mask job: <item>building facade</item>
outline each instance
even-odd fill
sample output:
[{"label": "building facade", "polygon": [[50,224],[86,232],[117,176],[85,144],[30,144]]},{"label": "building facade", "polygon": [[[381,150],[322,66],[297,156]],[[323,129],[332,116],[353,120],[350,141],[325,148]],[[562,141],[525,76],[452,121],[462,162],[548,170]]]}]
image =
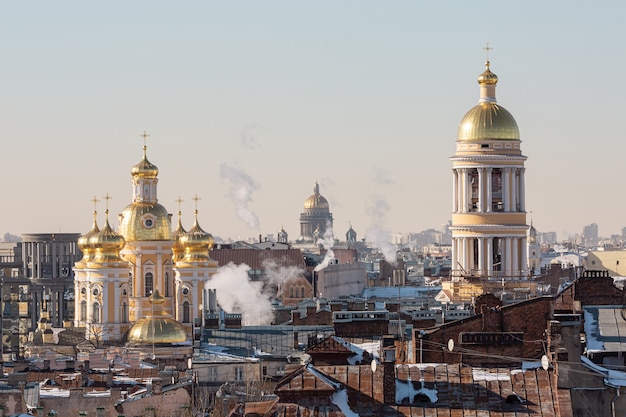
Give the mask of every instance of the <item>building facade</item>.
[{"label": "building facade", "polygon": [[[178,218],[178,227],[172,232],[170,215],[164,206],[157,202],[158,168],[148,160],[144,146],[142,160],[131,168],[133,199],[119,216],[119,231],[115,232],[109,224],[108,208],[104,226],[101,230],[97,224],[95,211],[92,229],[78,239],[78,245],[84,255],[82,259],[74,264],[75,319],[74,324],[79,327],[86,327],[88,337],[110,342],[123,340],[127,333],[134,343],[178,343],[194,337],[194,328],[200,325],[202,314],[200,310],[205,282],[216,272],[218,264],[208,256],[213,244],[213,237],[199,226],[196,209],[194,226],[188,232],[182,227],[180,211]],[[157,323],[163,325],[160,333]]]},{"label": "building facade", "polygon": [[453,178],[452,237],[452,264],[451,275],[453,282],[466,278],[477,278],[484,280],[520,279],[528,276],[527,251],[527,232],[525,202],[524,164],[527,158],[521,152],[519,130],[513,116],[496,102],[495,91],[498,77],[490,71],[490,64],[487,60],[485,71],[478,78],[480,89],[480,102],[467,112],[459,126],[455,154],[451,157]]}]

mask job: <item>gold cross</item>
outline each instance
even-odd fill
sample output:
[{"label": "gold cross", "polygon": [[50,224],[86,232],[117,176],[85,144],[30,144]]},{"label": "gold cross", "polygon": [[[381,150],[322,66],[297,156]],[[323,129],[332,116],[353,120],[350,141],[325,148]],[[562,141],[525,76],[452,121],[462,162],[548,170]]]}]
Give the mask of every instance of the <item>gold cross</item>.
[{"label": "gold cross", "polygon": [[488,42],[484,48],[483,48],[486,52],[486,59],[488,63],[489,61],[489,51],[494,49],[488,45],[490,44]]},{"label": "gold cross", "polygon": [[139,136],[143,138],[144,144],[144,150],[146,147],[146,139],[151,136],[150,135],[146,133],[145,129],[144,132]]},{"label": "gold cross", "polygon": [[185,201],[181,198],[180,194],[177,200],[174,200],[178,203],[179,213],[181,212],[181,203]]},{"label": "gold cross", "polygon": [[106,200],[106,209],[108,213],[108,208],[109,200],[113,198],[107,193],[106,194],[106,195],[102,198]]},{"label": "gold cross", "polygon": [[97,204],[100,200],[99,201],[95,195],[91,201],[94,205],[94,212],[97,211]]},{"label": "gold cross", "polygon": [[195,210],[197,213],[197,210],[198,202],[201,198],[197,196],[197,195],[196,193],[192,199],[193,201],[194,199],[195,205]]}]

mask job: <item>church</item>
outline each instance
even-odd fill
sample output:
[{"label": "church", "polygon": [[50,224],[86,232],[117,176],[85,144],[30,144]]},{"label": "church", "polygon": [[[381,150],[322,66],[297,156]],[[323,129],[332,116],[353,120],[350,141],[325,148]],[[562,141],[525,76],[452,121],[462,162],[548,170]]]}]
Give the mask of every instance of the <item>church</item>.
[{"label": "church", "polygon": [[131,168],[132,186],[132,200],[119,215],[119,232],[114,232],[109,223],[109,212],[107,207],[103,227],[99,228],[95,209],[92,229],[79,238],[78,245],[84,256],[74,264],[75,317],[74,326],[86,328],[86,337],[94,342],[117,343],[127,342],[132,346],[144,347],[155,355],[155,348],[170,347],[162,354],[173,354],[172,345],[191,346],[195,328],[201,320],[201,310],[205,283],[217,271],[218,263],[208,255],[213,245],[213,237],[199,226],[197,209],[194,224],[188,232],[183,228],[179,209],[177,227],[172,231],[171,215],[157,199],[158,168],[147,159],[147,148],[144,143],[142,159]]}]

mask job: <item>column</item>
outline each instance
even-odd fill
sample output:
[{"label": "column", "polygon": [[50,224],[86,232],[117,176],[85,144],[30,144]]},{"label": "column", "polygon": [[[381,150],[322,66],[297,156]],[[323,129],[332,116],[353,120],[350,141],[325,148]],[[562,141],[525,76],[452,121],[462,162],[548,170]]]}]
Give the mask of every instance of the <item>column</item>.
[{"label": "column", "polygon": [[453,177],[453,184],[452,205],[452,213],[456,213],[458,209],[458,174],[456,170],[457,169],[452,169]]},{"label": "column", "polygon": [[518,210],[517,205],[518,200],[517,195],[518,190],[517,189],[517,178],[516,171],[517,173],[517,168],[510,168],[511,176],[511,194],[510,192],[511,200],[511,210],[515,212],[519,211]]},{"label": "column", "polygon": [[524,237],[521,240],[521,263],[522,273],[525,277],[526,276],[528,271],[528,265],[527,244],[527,239],[528,238]]},{"label": "column", "polygon": [[526,184],[524,180],[524,175],[526,171],[526,168],[519,168],[519,189],[520,211],[522,212],[526,212]]},{"label": "column", "polygon": [[486,189],[486,212],[488,213],[492,211],[492,192],[493,194],[492,185],[492,168],[490,167],[486,169],[486,184],[487,182]]},{"label": "column", "polygon": [[519,276],[521,268],[520,269],[519,258],[519,251],[518,253],[519,247],[518,249],[519,239],[517,238],[511,238],[512,265],[512,272],[515,277]]},{"label": "column", "polygon": [[504,244],[503,263],[504,271],[503,271],[505,276],[509,276],[511,273],[512,268],[511,257],[512,259],[511,252],[511,239],[510,237],[506,237],[505,239],[504,237]]},{"label": "column", "polygon": [[479,237],[478,240],[478,268],[480,276],[483,277],[485,273],[485,255],[484,251],[485,243],[485,238],[483,237]]},{"label": "column", "polygon": [[489,278],[492,274],[494,269],[493,264],[493,239],[494,238],[491,237],[487,238],[487,278]]},{"label": "column", "polygon": [[503,174],[502,183],[502,198],[504,206],[504,211],[508,213],[511,209],[510,204],[510,168],[502,168],[502,176]]},{"label": "column", "polygon": [[477,210],[479,213],[485,211],[484,204],[485,206],[484,179],[485,168],[479,168],[477,169],[478,175],[478,199]]}]

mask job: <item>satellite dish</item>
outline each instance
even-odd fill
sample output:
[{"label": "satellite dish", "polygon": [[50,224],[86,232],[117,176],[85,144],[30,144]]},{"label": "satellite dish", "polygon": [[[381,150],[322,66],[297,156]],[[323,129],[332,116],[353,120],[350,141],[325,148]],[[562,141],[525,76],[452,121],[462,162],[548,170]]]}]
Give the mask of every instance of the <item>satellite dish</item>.
[{"label": "satellite dish", "polygon": [[154,360],[155,360],[156,357],[154,353],[151,354],[151,359]]},{"label": "satellite dish", "polygon": [[452,338],[448,341],[447,345],[448,351],[452,352],[454,348],[455,344],[453,339]]},{"label": "satellite dish", "polygon": [[544,370],[547,371],[549,367],[549,360],[547,356],[545,355],[543,355],[541,359],[541,365]]},{"label": "satellite dish", "polygon": [[371,362],[370,366],[371,366],[372,373],[375,373],[376,372],[377,364],[375,359],[374,358]]}]

